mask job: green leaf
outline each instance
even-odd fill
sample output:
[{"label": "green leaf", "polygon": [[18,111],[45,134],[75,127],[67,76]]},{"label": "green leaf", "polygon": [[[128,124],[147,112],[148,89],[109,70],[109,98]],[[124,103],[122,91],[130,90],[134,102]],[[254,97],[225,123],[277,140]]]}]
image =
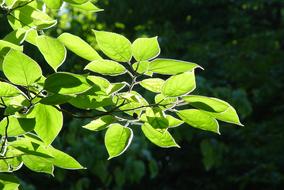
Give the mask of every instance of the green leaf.
[{"label": "green leaf", "polygon": [[118,63],[114,61],[108,60],[97,60],[93,61],[86,66],[85,69],[101,74],[106,75],[116,76],[119,75],[124,74],[126,71],[125,67]]},{"label": "green leaf", "polygon": [[4,173],[0,174],[0,189],[5,190],[18,190],[18,189],[20,185],[19,181],[14,175],[10,174],[2,174]]},{"label": "green leaf", "polygon": [[20,51],[23,51],[23,46],[19,46],[15,44],[5,40],[0,40],[0,70],[2,70],[2,64],[4,59],[8,52],[9,52],[10,48],[13,49]]},{"label": "green leaf", "polygon": [[168,121],[169,128],[174,128],[179,126],[184,123],[184,122],[170,115],[166,115],[166,118]]},{"label": "green leaf", "polygon": [[106,115],[94,120],[87,124],[83,126],[83,128],[88,129],[94,131],[99,131],[104,129],[115,121],[115,118],[114,117],[110,115]]},{"label": "green leaf", "polygon": [[82,93],[88,90],[94,86],[94,84],[89,80],[85,77],[81,75],[64,72],[59,72],[51,75],[46,78],[44,85],[44,89],[50,92],[58,94],[69,95]]},{"label": "green leaf", "polygon": [[47,173],[53,175],[53,170],[54,168],[52,162],[53,158],[47,150],[43,145],[41,141],[33,138],[28,138],[24,137],[26,138],[21,138],[16,141],[11,142],[10,145],[11,146],[23,152],[24,153],[21,157],[24,164],[27,167],[31,170],[36,172],[40,172]]},{"label": "green leaf", "polygon": [[54,158],[53,157],[52,163],[56,166],[65,169],[77,170],[78,169],[84,169],[84,167],[74,159],[74,158],[67,154],[61,151],[50,146],[46,150],[52,154]]},{"label": "green leaf", "polygon": [[32,84],[42,76],[42,72],[41,69],[37,63],[32,59],[26,55],[18,51],[14,50],[10,50],[8,54],[6,56],[3,63],[3,71],[6,77],[13,83],[19,85],[28,86]]},{"label": "green leaf", "polygon": [[47,7],[51,9],[59,9],[61,6],[63,2],[62,0],[43,0]]},{"label": "green leaf", "polygon": [[11,172],[19,170],[22,166],[22,161],[20,156],[22,155],[22,152],[12,147],[8,146],[6,150],[5,151],[5,156],[4,154],[5,160],[4,158],[0,159],[0,172]]},{"label": "green leaf", "polygon": [[165,115],[163,111],[158,107],[153,107],[155,108],[147,108],[145,113],[148,122],[153,128],[158,129],[163,129],[168,128],[169,124],[168,120],[165,117]]},{"label": "green leaf", "polygon": [[139,62],[135,62],[132,66],[132,67],[137,73],[142,74],[149,76],[152,76],[153,74],[153,72],[148,71],[150,62],[148,61],[141,61]]},{"label": "green leaf", "polygon": [[152,61],[151,61],[149,65],[149,69],[148,70],[155,73],[161,74],[174,75],[182,73],[189,71],[193,71],[196,68],[201,68],[201,69],[203,68],[194,63],[177,60],[169,59],[156,59]]},{"label": "green leaf", "polygon": [[162,94],[157,94],[155,97],[155,103],[158,104],[160,105],[158,106],[162,109],[165,109],[172,108],[176,103],[178,99],[179,98],[173,97],[166,97]]},{"label": "green leaf", "polygon": [[[3,40],[10,42],[14,44],[22,44],[22,43],[25,39],[27,34],[27,30],[22,28],[15,30],[11,32],[7,35],[5,36]],[[17,49],[15,50],[21,51],[23,50],[22,46],[21,49]],[[15,49],[14,47],[13,49]]]},{"label": "green leaf", "polygon": [[0,40],[0,50],[3,50],[5,48],[9,48],[20,51],[23,51],[23,46],[19,46],[15,44],[5,40]]},{"label": "green leaf", "polygon": [[92,81],[92,82],[100,87],[102,91],[104,91],[109,88],[109,87],[111,84],[108,80],[102,77],[94,76],[88,76],[88,80]]},{"label": "green leaf", "polygon": [[140,84],[140,85],[146,89],[156,93],[160,93],[165,82],[163,79],[157,78],[148,78],[150,79],[145,79],[138,83]]},{"label": "green leaf", "polygon": [[28,5],[17,8],[10,13],[12,15],[8,15],[8,19],[9,23],[13,29],[17,29],[26,27],[27,26],[31,27],[29,28],[35,27],[39,30],[49,28],[53,26],[57,23],[57,21],[53,19],[43,12],[31,6]]},{"label": "green leaf", "polygon": [[46,150],[46,146],[44,144],[41,139],[34,134],[30,133],[26,133],[28,134],[22,135],[25,137],[18,137],[16,141],[9,142],[9,147],[11,147],[20,151],[21,153],[20,155],[22,156],[31,155],[43,158],[50,160],[54,157]]},{"label": "green leaf", "polygon": [[171,135],[167,130],[161,130],[153,128],[150,124],[146,123],[145,122],[141,129],[146,137],[154,144],[160,147],[164,148],[177,147],[179,148],[179,146],[175,141],[173,137]]},{"label": "green leaf", "polygon": [[21,92],[18,88],[11,84],[4,82],[0,82],[0,97],[11,97],[16,96],[20,94],[21,94]]},{"label": "green leaf", "polygon": [[94,12],[99,12],[104,10],[102,9],[101,9],[95,6],[92,2],[88,1],[88,2],[81,4],[70,4],[74,7],[85,11]]},{"label": "green leaf", "polygon": [[5,134],[5,130],[8,120],[8,128],[7,133],[9,137],[18,136],[26,133],[33,130],[35,126],[35,119],[33,118],[17,118],[13,116],[9,116],[7,120],[7,118],[4,118],[0,123],[0,133],[3,137]]},{"label": "green leaf", "polygon": [[129,128],[116,123],[117,124],[114,124],[110,125],[105,135],[105,145],[109,155],[109,159],[116,157],[122,154],[127,149],[131,142],[133,137],[133,133],[131,129]]},{"label": "green leaf", "polygon": [[[119,85],[115,85],[111,84],[108,80],[102,77],[94,76],[88,76],[87,78],[99,87],[99,90],[98,90],[92,94],[96,93],[94,94],[99,95],[109,95],[112,90],[112,89],[115,90],[114,88],[119,87]],[[125,85],[126,84],[122,83],[123,84]],[[120,84],[121,84],[121,83],[117,83]],[[91,93],[90,95],[92,95]]]},{"label": "green leaf", "polygon": [[94,48],[93,48],[87,43],[79,37],[71,34],[69,33],[62,33],[58,38],[69,50],[81,57],[87,60],[91,61],[96,60],[100,60],[102,59],[100,55],[98,54]]},{"label": "green leaf", "polygon": [[49,37],[49,36],[42,35],[37,37],[36,42],[37,46],[47,62],[56,72],[58,68],[61,64],[62,65],[66,58],[66,50],[62,43],[58,40],[54,38]]},{"label": "green leaf", "polygon": [[38,135],[44,142],[47,145],[51,144],[55,138],[56,138],[60,131],[62,127],[63,123],[63,117],[62,113],[52,106],[40,104],[37,104],[33,110],[32,111],[31,115],[35,117],[36,121],[35,131]]},{"label": "green leaf", "polygon": [[89,1],[90,0],[63,0],[66,2],[76,4],[83,4]]},{"label": "green leaf", "polygon": [[207,113],[200,110],[194,109],[188,109],[186,110],[182,110],[177,112],[177,115],[185,122],[193,127],[198,128],[203,130],[215,132],[215,133],[220,134],[219,129],[219,125],[216,119]]},{"label": "green leaf", "polygon": [[36,172],[40,172],[49,174],[53,175],[54,167],[51,161],[42,157],[31,155],[23,155],[22,158],[24,165],[31,170]]},{"label": "green leaf", "polygon": [[183,99],[186,103],[187,102],[194,107],[200,109],[211,112],[223,112],[227,110],[230,106],[229,104],[224,101],[221,100],[216,98],[202,96],[196,95],[191,95],[183,97]]},{"label": "green leaf", "polygon": [[[148,105],[148,103],[140,94],[135,91],[130,91],[132,92],[125,92],[121,93],[116,96],[114,96],[114,98],[113,102],[117,102],[117,105],[122,105],[119,109],[127,114],[131,115],[132,117],[135,112],[138,116],[139,116],[145,107],[144,108],[142,107]],[[118,97],[118,101],[117,99]],[[123,106],[122,104],[123,102]]]},{"label": "green leaf", "polygon": [[160,49],[159,44],[157,38],[159,37],[154,37],[152,38],[139,38],[134,41],[132,45],[132,47],[133,57],[138,61],[143,61],[152,59],[156,57],[160,54]]},{"label": "green leaf", "polygon": [[113,103],[112,98],[108,96],[98,95],[79,95],[69,100],[69,103],[75,107],[82,109],[87,109],[87,110],[91,109],[95,109],[101,107],[113,105]]},{"label": "green leaf", "polygon": [[231,123],[243,126],[240,121],[236,111],[231,105],[224,101],[216,98],[202,96],[194,95],[191,95],[183,97],[183,100],[187,102],[194,107],[205,111],[209,114],[213,116],[215,118],[222,121]]},{"label": "green leaf", "polygon": [[38,36],[37,30],[28,30],[26,36],[25,41],[26,41],[31,44],[35,46],[36,46],[36,40]]},{"label": "green leaf", "polygon": [[121,35],[115,33],[102,31],[98,31],[92,30],[95,34],[97,42],[99,47],[103,52],[106,55],[112,59],[119,62],[128,62],[130,61],[132,56],[131,43],[128,39]]},{"label": "green leaf", "polygon": [[126,82],[123,82],[119,83],[114,83],[110,84],[109,88],[106,90],[107,94],[109,94],[109,95],[119,91],[124,88],[127,84]]},{"label": "green leaf", "polygon": [[229,123],[231,123],[236,124],[240,126],[244,126],[240,121],[236,111],[231,105],[226,111],[218,113],[210,112],[205,112],[209,114],[218,120],[223,121]]},{"label": "green leaf", "polygon": [[187,94],[191,92],[196,88],[195,77],[193,70],[192,72],[187,72],[180,74],[172,76],[168,79],[167,79],[162,88],[162,94],[169,97],[175,97]]}]

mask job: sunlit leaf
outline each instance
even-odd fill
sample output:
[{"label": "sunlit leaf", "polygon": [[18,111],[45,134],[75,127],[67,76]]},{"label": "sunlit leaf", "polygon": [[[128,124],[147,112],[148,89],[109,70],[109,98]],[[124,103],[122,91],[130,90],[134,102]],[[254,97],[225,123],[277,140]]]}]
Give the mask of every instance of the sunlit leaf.
[{"label": "sunlit leaf", "polygon": [[94,48],[89,45],[89,44],[79,37],[75,35],[68,33],[62,33],[58,38],[69,50],[81,57],[87,60],[91,61],[96,60],[100,60],[102,59],[100,55],[98,54]]},{"label": "sunlit leaf", "polygon": [[195,109],[189,109],[185,110],[181,110],[177,112],[178,116],[185,122],[193,127],[198,128],[204,130],[211,131],[220,134],[219,129],[219,125],[216,119],[210,115],[205,112]]},{"label": "sunlit leaf", "polygon": [[99,131],[104,129],[116,120],[115,119],[113,116],[107,115],[105,116],[99,117],[99,118],[94,120],[87,124],[83,126],[83,128],[88,129],[94,131]]},{"label": "sunlit leaf", "polygon": [[170,128],[178,127],[179,126],[184,123],[183,121],[176,118],[170,115],[166,115],[166,119],[168,120],[168,124]]},{"label": "sunlit leaf", "polygon": [[66,56],[67,53],[65,48],[62,43],[58,40],[54,38],[49,37],[49,36],[42,35],[37,37],[36,42],[37,46],[47,62],[56,72],[58,68],[58,67],[64,63]]},{"label": "sunlit leaf", "polygon": [[143,61],[152,59],[159,55],[160,51],[160,48],[158,42],[157,37],[152,37],[154,38],[139,38],[134,41],[132,45],[132,47],[133,57],[138,61]]},{"label": "sunlit leaf", "polygon": [[179,146],[175,141],[173,137],[171,135],[167,130],[164,130],[154,129],[150,124],[146,123],[141,128],[144,134],[147,138],[148,139],[154,144],[160,147],[165,148],[175,147],[179,147]]},{"label": "sunlit leaf", "polygon": [[59,9],[61,6],[63,2],[63,0],[43,0],[47,7],[51,9]]},{"label": "sunlit leaf", "polygon": [[70,4],[74,7],[85,11],[94,12],[99,12],[104,10],[97,7],[90,1],[87,2],[82,4]]},{"label": "sunlit leaf", "polygon": [[16,9],[9,15],[8,16],[8,20],[13,29],[17,29],[22,28],[26,26],[33,27],[35,27],[40,30],[41,29],[49,28],[53,26],[58,22],[43,12],[31,6],[27,5]]},{"label": "sunlit leaf", "polygon": [[105,75],[109,75],[114,76],[122,74],[126,72],[126,71],[125,67],[118,63],[114,61],[108,60],[96,60],[94,61],[93,61],[86,66],[85,69],[101,74]]},{"label": "sunlit leaf", "polygon": [[89,1],[90,0],[63,0],[66,2],[76,4],[83,4]]},{"label": "sunlit leaf", "polygon": [[184,73],[172,76],[168,79],[167,79],[162,88],[162,94],[169,97],[175,97],[187,94],[191,92],[196,88],[195,77],[194,72],[186,72]]},{"label": "sunlit leaf", "polygon": [[0,133],[3,137],[5,134],[5,130],[8,123],[7,133],[9,137],[11,137],[21,135],[33,130],[35,126],[36,122],[34,118],[17,118],[13,116],[9,116],[7,120],[7,118],[4,118],[0,123]]},{"label": "sunlit leaf", "polygon": [[0,176],[0,189],[5,190],[18,190],[18,188],[20,185],[19,181],[14,175],[10,174],[5,174],[1,173]]},{"label": "sunlit leaf", "polygon": [[236,124],[242,126],[236,111],[231,105],[224,101],[216,98],[202,96],[194,95],[191,95],[183,97],[184,100],[194,107],[205,111],[217,119],[222,121]]},{"label": "sunlit leaf", "polygon": [[49,151],[52,156],[53,156],[52,163],[53,164],[58,167],[65,169],[77,170],[78,169],[84,169],[84,167],[77,161],[74,158],[67,154],[61,151],[50,146],[47,149],[48,153]]},{"label": "sunlit leaf", "polygon": [[11,84],[4,82],[0,82],[0,97],[11,97],[21,94],[21,92],[18,88]]},{"label": "sunlit leaf", "polygon": [[18,85],[29,86],[42,76],[42,72],[41,69],[37,63],[32,59],[26,55],[18,51],[14,50],[10,50],[8,54],[6,56],[3,63],[3,70],[6,77],[13,83]]},{"label": "sunlit leaf", "polygon": [[120,155],[124,152],[125,152],[131,142],[133,137],[133,133],[131,129],[127,127],[123,126],[119,124],[112,124],[108,129],[105,135],[105,145],[109,155],[109,159],[116,157]]},{"label": "sunlit leaf", "polygon": [[94,84],[85,77],[82,75],[75,74],[64,72],[59,72],[51,75],[45,80],[44,89],[50,92],[66,95],[77,94],[82,93],[88,90],[94,86]]},{"label": "sunlit leaf", "polygon": [[55,138],[56,138],[60,131],[62,127],[63,123],[63,116],[61,112],[59,111],[54,107],[49,105],[37,104],[33,110],[31,114],[35,117],[36,121],[35,131],[38,135],[45,143],[47,145],[51,144]]},{"label": "sunlit leaf", "polygon": [[140,84],[140,85],[146,89],[156,93],[160,93],[165,82],[163,79],[157,78],[148,78],[150,79],[145,79],[138,83]]},{"label": "sunlit leaf", "polygon": [[200,66],[194,63],[177,60],[169,59],[156,59],[150,62],[148,71],[161,74],[174,75],[189,71],[193,71],[196,68],[201,68]]},{"label": "sunlit leaf", "polygon": [[153,72],[149,71],[149,66],[150,62],[148,61],[141,61],[139,62],[134,62],[136,63],[132,64],[133,70],[140,74],[149,75],[147,76],[152,76],[153,74]]},{"label": "sunlit leaf", "polygon": [[97,31],[93,30],[93,31],[95,34],[97,42],[99,47],[103,52],[106,55],[112,59],[116,61],[123,62],[129,62],[132,56],[131,43],[128,39],[123,36],[122,35],[110,32],[101,31]]}]

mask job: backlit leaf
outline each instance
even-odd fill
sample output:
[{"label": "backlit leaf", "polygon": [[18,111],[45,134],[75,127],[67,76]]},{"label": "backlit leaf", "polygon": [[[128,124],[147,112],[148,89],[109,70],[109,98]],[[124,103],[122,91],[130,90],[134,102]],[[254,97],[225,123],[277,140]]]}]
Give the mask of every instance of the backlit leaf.
[{"label": "backlit leaf", "polygon": [[128,39],[123,36],[122,35],[110,32],[101,31],[97,31],[93,30],[93,31],[95,34],[97,42],[99,47],[103,52],[106,55],[112,59],[116,61],[123,62],[129,62],[132,56],[131,43]]},{"label": "backlit leaf", "polygon": [[125,67],[118,63],[114,61],[108,60],[96,60],[94,61],[93,61],[86,66],[85,69],[101,74],[105,75],[109,75],[114,76],[122,74],[126,72],[126,71]]},{"label": "backlit leaf", "polygon": [[19,85],[28,86],[35,82],[37,80],[42,76],[42,72],[41,69],[37,63],[32,59],[26,55],[18,51],[14,50],[10,50],[8,54],[6,56],[3,63],[3,71],[6,77],[13,83]]},{"label": "backlit leaf", "polygon": [[120,155],[127,149],[131,142],[133,137],[133,133],[131,129],[129,128],[116,123],[117,124],[112,124],[108,129],[105,135],[105,145],[109,155],[109,159],[116,157]]},{"label": "backlit leaf", "polygon": [[100,60],[102,59],[100,55],[98,54],[94,48],[89,45],[89,44],[79,37],[75,35],[68,33],[62,33],[58,38],[58,40],[62,43],[71,51],[81,57],[87,60],[91,61],[96,60]]},{"label": "backlit leaf", "polygon": [[138,61],[143,61],[152,59],[159,55],[160,51],[160,48],[158,42],[157,37],[152,37],[154,38],[139,38],[134,41],[132,45],[132,47],[133,57]]},{"label": "backlit leaf", "polygon": [[200,110],[194,109],[189,109],[185,110],[181,110],[177,112],[178,116],[185,122],[193,127],[198,128],[204,130],[211,131],[220,134],[219,129],[219,125],[216,119],[207,113]]},{"label": "backlit leaf", "polygon": [[63,116],[61,112],[59,111],[54,107],[49,105],[37,104],[33,110],[32,111],[31,115],[35,117],[36,121],[35,131],[38,135],[44,142],[47,145],[51,144],[55,138],[56,138],[60,131],[62,127],[63,123]]},{"label": "backlit leaf", "polygon": [[172,76],[168,79],[167,79],[162,88],[162,94],[169,97],[175,97],[187,94],[191,92],[196,88],[195,77],[193,70],[192,72],[187,72],[180,74]]},{"label": "backlit leaf", "polygon": [[150,62],[148,71],[161,74],[174,75],[182,73],[189,71],[193,71],[193,69],[197,68],[201,68],[200,66],[194,63],[177,60],[169,59],[156,59]]},{"label": "backlit leaf", "polygon": [[62,65],[65,60],[66,56],[66,50],[62,43],[58,40],[54,38],[49,37],[49,36],[42,35],[37,37],[36,42],[37,46],[47,62],[56,72],[57,70],[57,68],[61,65]]},{"label": "backlit leaf", "polygon": [[82,93],[88,90],[94,86],[92,82],[82,75],[75,74],[64,72],[57,72],[47,77],[44,84],[44,89],[50,92],[52,92],[58,94],[69,95]]},{"label": "backlit leaf", "polygon": [[87,124],[83,126],[83,128],[88,129],[94,131],[99,131],[104,129],[116,120],[115,119],[113,116],[107,115],[105,116],[99,117],[99,118],[94,120]]},{"label": "backlit leaf", "polygon": [[140,84],[140,85],[146,89],[156,93],[160,93],[165,82],[163,79],[157,78],[148,78],[150,79],[145,79],[138,83]]},{"label": "backlit leaf", "polygon": [[160,147],[164,148],[177,147],[179,148],[179,146],[175,141],[173,137],[171,135],[167,130],[164,130],[154,129],[150,124],[146,123],[141,128],[145,136],[154,144]]}]

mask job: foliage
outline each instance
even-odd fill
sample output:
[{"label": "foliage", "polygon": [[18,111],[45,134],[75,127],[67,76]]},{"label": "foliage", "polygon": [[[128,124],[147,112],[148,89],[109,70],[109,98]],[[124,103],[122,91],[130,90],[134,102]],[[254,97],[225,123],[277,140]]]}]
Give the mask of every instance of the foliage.
[{"label": "foliage", "polygon": [[[184,122],[196,128],[214,132],[220,134],[218,120],[234,124],[242,125],[234,108],[229,104],[219,99],[197,95],[188,95],[196,89],[195,70],[202,67],[194,63],[170,59],[155,58],[161,53],[157,37],[147,38],[138,38],[132,43],[125,37],[119,34],[110,32],[93,30],[97,45],[104,55],[99,55],[92,45],[75,35],[68,33],[63,33],[57,38],[47,35],[46,30],[53,27],[58,21],[46,13],[43,8],[49,10],[61,8],[62,1],[39,1],[17,0],[13,1],[2,1],[1,7],[3,14],[13,29],[0,43],[1,69],[5,77],[1,79],[0,87],[1,107],[4,117],[0,123],[1,127],[1,172],[13,172],[18,170],[24,165],[32,171],[45,173],[53,175],[54,166],[66,169],[84,169],[75,159],[51,145],[62,129],[63,123],[63,113],[76,118],[89,118],[93,120],[82,127],[94,131],[106,130],[105,137],[105,145],[109,155],[109,159],[121,155],[130,145],[134,135],[132,127],[139,126],[147,139],[157,146],[166,148],[179,146],[171,135],[170,131]],[[80,74],[69,72],[57,71],[66,60],[67,49],[83,59],[90,61]],[[22,51],[26,42],[34,45],[43,56],[47,65],[40,64]],[[100,10],[89,1],[66,0],[70,5],[79,9],[92,12]],[[3,175],[2,179],[4,188],[16,188],[14,175]],[[139,85],[156,96],[152,100],[142,96],[139,92],[134,90]],[[75,113],[62,107],[68,105],[86,111],[80,114]],[[127,81],[110,82],[112,78],[121,75],[129,77]],[[44,73],[41,69],[48,65],[52,73]],[[144,168],[139,161],[136,167]]]}]

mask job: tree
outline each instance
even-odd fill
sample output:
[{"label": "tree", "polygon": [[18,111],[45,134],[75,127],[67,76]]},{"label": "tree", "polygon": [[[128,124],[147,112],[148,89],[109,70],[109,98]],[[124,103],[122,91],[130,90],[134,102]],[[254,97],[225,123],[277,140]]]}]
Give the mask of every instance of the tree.
[{"label": "tree", "polygon": [[[4,75],[1,79],[0,86],[1,107],[3,118],[0,124],[1,146],[0,168],[1,172],[13,172],[18,170],[24,165],[32,171],[47,173],[53,175],[54,166],[66,169],[85,169],[73,157],[55,148],[51,144],[61,131],[63,123],[63,113],[76,118],[91,118],[91,122],[82,127],[94,131],[106,130],[105,137],[105,145],[109,155],[109,159],[119,156],[128,148],[134,135],[131,127],[139,126],[146,138],[154,144],[163,148],[179,147],[169,131],[185,122],[193,127],[217,133],[219,134],[219,125],[217,120],[235,124],[242,125],[234,108],[226,102],[215,98],[189,94],[196,88],[195,77],[195,70],[202,67],[194,63],[172,59],[156,58],[161,53],[157,37],[147,38],[138,38],[132,43],[122,35],[110,32],[93,30],[98,47],[104,55],[102,56],[89,44],[78,36],[68,33],[63,33],[57,38],[47,35],[46,31],[58,22],[48,14],[48,10],[59,9],[62,5],[62,1],[44,0],[44,2],[32,0],[6,0],[1,3],[2,18],[7,19],[13,31],[6,35],[0,42],[1,69]],[[65,62],[67,49],[85,60],[90,61],[85,67],[81,74],[59,71],[58,68]],[[88,0],[66,0],[63,2],[83,10],[96,12],[101,10]],[[23,49],[26,43],[34,45],[45,59],[46,64],[39,64],[29,56],[24,53]],[[2,189],[17,189],[19,185],[14,175],[1,174]],[[147,99],[134,89],[139,85],[152,93],[156,94],[154,100]],[[66,104],[86,111],[82,114],[75,113],[62,107]],[[117,75],[124,75],[127,81],[111,82]],[[53,74],[43,73],[42,68],[48,66]]]}]

